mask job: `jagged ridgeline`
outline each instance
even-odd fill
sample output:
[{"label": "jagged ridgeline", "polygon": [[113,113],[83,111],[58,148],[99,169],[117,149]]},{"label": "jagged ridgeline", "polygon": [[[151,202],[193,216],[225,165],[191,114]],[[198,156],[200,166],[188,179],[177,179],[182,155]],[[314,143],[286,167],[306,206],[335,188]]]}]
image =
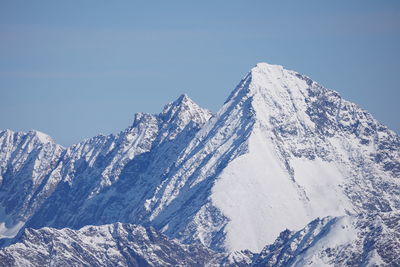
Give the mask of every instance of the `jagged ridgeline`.
[{"label": "jagged ridgeline", "polygon": [[0,235],[3,247],[0,253],[0,261],[5,266],[79,265],[110,266],[120,262],[122,266],[215,265],[303,266],[307,265],[358,266],[399,266],[400,152],[400,139],[398,135],[374,119],[371,114],[344,99],[336,92],[325,88],[305,76],[277,65],[259,63],[243,78],[216,114],[200,107],[185,94],[166,106],[159,115],[137,113],[131,126],[117,134],[96,136],[67,148],[58,145],[48,136],[37,131],[24,132],[0,131]]}]

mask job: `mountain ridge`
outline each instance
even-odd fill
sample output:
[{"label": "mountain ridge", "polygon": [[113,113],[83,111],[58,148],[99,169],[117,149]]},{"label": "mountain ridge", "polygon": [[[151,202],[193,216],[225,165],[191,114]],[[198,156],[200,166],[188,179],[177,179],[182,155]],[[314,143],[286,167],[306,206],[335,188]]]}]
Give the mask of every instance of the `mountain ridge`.
[{"label": "mountain ridge", "polygon": [[142,226],[122,223],[116,223],[98,226],[86,226],[78,230],[74,230],[69,228],[57,229],[45,227],[37,230],[33,229],[25,229],[23,233],[6,247],[0,250],[0,266],[51,266],[55,265],[90,266],[243,266],[397,266],[399,262],[400,238],[398,234],[400,217],[398,212],[393,213],[365,214],[354,216],[349,216],[317,218],[298,231],[291,231],[287,229],[281,232],[274,243],[265,246],[261,252],[256,254],[249,251],[236,251],[229,253],[221,253],[211,250],[200,244],[182,244],[176,240],[171,240],[151,227],[147,228]]}]

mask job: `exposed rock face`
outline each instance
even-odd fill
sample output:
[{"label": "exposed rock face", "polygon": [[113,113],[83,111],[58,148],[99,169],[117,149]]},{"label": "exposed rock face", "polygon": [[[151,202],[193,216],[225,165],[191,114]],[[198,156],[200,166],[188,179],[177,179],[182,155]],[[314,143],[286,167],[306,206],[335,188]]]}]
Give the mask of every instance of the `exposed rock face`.
[{"label": "exposed rock face", "polygon": [[14,236],[24,224],[26,220],[34,215],[37,210],[53,192],[55,190],[59,177],[54,177],[50,180],[50,175],[57,166],[62,155],[65,149],[59,145],[55,144],[53,140],[48,136],[38,131],[22,132],[15,133],[9,130],[0,132],[0,238]]},{"label": "exposed rock face", "polygon": [[176,241],[170,240],[153,229],[129,224],[116,223],[102,226],[87,226],[79,230],[72,230],[67,228],[59,230],[52,228],[43,228],[38,230],[26,229],[18,243],[9,246],[0,251],[0,266],[100,266],[207,266],[217,265],[213,260],[218,260],[220,256],[216,253],[200,245],[183,245]]}]

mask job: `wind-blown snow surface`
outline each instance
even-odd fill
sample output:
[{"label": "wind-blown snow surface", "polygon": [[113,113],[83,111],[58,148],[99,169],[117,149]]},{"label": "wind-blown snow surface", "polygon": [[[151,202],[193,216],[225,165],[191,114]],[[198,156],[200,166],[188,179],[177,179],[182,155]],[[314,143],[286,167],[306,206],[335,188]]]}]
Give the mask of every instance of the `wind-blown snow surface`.
[{"label": "wind-blown snow surface", "polygon": [[0,203],[2,207],[0,222],[4,222],[7,230],[22,224],[34,228],[48,227],[78,229],[86,225],[99,225],[120,222],[153,226],[171,238],[176,238],[185,243],[201,243],[214,250],[231,252],[244,249],[258,252],[268,243],[272,243],[283,229],[299,230],[317,217],[376,212],[392,212],[400,209],[400,138],[365,111],[341,98],[338,93],[324,88],[308,78],[293,71],[286,70],[280,66],[260,63],[247,74],[215,115],[197,105],[185,95],[167,105],[159,115],[137,114],[131,127],[115,135],[100,135],[64,149],[47,138],[36,138],[33,133],[1,132],[1,172]]}]

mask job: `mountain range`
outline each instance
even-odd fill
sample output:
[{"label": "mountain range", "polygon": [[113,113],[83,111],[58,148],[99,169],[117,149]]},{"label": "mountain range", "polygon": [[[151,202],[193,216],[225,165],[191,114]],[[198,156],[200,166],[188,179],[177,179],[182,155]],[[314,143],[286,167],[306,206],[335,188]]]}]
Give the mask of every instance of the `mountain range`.
[{"label": "mountain range", "polygon": [[327,89],[305,76],[277,65],[259,63],[242,79],[216,114],[200,107],[185,95],[166,105],[160,114],[137,113],[129,127],[117,134],[99,135],[66,148],[59,145],[50,137],[38,131],[18,132],[7,130],[0,132],[0,236],[1,240],[0,261],[5,266],[56,266],[68,264],[74,266],[304,266],[400,266],[400,137],[355,104],[345,100],[335,91]]}]

